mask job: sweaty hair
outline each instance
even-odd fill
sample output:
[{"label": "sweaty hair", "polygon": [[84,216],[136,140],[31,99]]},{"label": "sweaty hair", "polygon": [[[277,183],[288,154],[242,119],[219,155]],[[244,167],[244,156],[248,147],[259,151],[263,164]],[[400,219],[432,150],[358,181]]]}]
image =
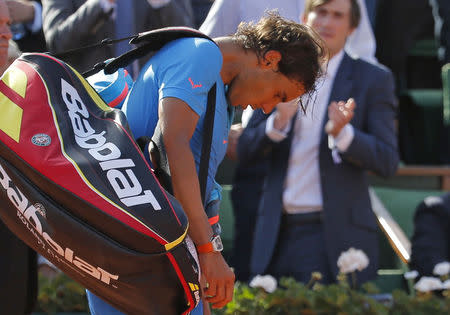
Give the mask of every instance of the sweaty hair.
[{"label": "sweaty hair", "polygon": [[[352,28],[356,28],[359,24],[361,16],[360,9],[360,7],[357,0],[349,0],[351,5],[350,14],[350,24]],[[305,18],[309,13],[313,11],[318,7],[326,4],[332,1],[333,0],[306,0],[305,3],[305,7],[304,14]]]},{"label": "sweaty hair", "polygon": [[281,58],[278,64],[278,68],[281,73],[290,79],[297,81],[303,84],[305,90],[305,94],[311,94],[315,89],[315,85],[316,79],[322,75],[321,65],[327,56],[324,44],[318,35],[308,26],[284,19],[275,11],[269,11],[256,23],[241,23],[234,37],[244,48],[255,52],[259,61],[263,60],[267,51],[274,50],[280,52]]}]

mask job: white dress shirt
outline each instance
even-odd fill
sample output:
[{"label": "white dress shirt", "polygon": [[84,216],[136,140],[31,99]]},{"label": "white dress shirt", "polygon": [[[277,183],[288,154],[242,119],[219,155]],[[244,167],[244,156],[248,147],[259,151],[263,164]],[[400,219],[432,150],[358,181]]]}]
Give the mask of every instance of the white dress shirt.
[{"label": "white dress shirt", "polygon": [[[317,211],[321,210],[323,202],[322,197],[319,166],[319,148],[323,125],[324,125],[323,118],[327,117],[326,113],[329,103],[330,95],[338,68],[344,56],[344,51],[342,50],[329,61],[326,74],[317,82],[317,90],[311,97],[312,102],[307,106],[306,116],[300,108],[294,124],[294,131],[288,165],[287,173],[284,185],[283,198],[283,206],[285,211],[290,214]],[[273,124],[276,112],[269,116],[266,126],[266,134],[274,141],[279,142],[286,138],[292,124],[290,123],[282,130],[278,130],[274,128]],[[340,152],[345,152],[353,139],[354,135],[353,127],[348,123],[334,140],[337,147]]]}]

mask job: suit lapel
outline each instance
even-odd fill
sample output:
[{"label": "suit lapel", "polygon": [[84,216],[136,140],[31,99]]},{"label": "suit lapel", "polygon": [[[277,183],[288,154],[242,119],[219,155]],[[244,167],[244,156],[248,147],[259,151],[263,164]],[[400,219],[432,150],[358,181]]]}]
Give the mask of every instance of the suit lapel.
[{"label": "suit lapel", "polygon": [[[327,106],[333,101],[347,101],[351,93],[353,86],[352,75],[352,60],[350,56],[346,53],[344,53],[344,56],[340,64],[333,83],[331,92],[330,97],[328,101]],[[327,139],[327,135],[324,131],[324,127],[328,119],[328,112],[326,109],[324,118],[322,121],[322,140]]]}]

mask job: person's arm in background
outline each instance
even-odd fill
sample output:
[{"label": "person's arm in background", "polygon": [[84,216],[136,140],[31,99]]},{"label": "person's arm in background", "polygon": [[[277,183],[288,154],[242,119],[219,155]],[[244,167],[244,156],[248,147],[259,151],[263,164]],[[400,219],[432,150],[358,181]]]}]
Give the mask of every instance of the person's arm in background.
[{"label": "person's arm in background", "polygon": [[50,51],[58,53],[66,50],[80,47],[85,37],[94,34],[99,26],[108,20],[113,9],[114,0],[92,0],[86,1],[83,5],[78,8],[74,7],[71,1],[59,0],[42,0],[43,10],[42,14],[43,20],[43,28],[47,44]]},{"label": "person's arm in background", "polygon": [[21,23],[25,25],[30,32],[35,33],[42,29],[42,8],[41,4],[35,1],[13,0],[6,1],[10,15],[12,24]]},{"label": "person's arm in background", "polygon": [[233,34],[236,32],[238,26],[241,21],[240,10],[240,0],[215,0],[209,11],[207,16],[205,20],[198,30],[213,38]]},{"label": "person's arm in background", "polygon": [[[186,103],[179,99],[171,97],[162,98],[159,108],[162,134],[171,172],[174,195],[181,204],[189,219],[189,234],[195,244],[200,245],[208,243],[211,239],[213,233],[204,209],[201,198],[199,182],[194,159],[190,145],[190,140],[195,130],[199,117]],[[209,286],[204,292],[208,302],[212,303],[213,308],[221,308],[232,300],[234,285],[234,274],[225,261],[221,253],[213,252],[199,254],[202,276]]]},{"label": "person's arm in background", "polygon": [[269,115],[265,114],[260,110],[255,110],[247,126],[242,133],[239,139],[237,146],[238,159],[243,162],[247,161],[256,160],[263,158],[271,153],[280,144],[285,140],[292,126],[292,119],[296,113],[299,106],[296,100],[285,103],[279,103],[274,111]]}]

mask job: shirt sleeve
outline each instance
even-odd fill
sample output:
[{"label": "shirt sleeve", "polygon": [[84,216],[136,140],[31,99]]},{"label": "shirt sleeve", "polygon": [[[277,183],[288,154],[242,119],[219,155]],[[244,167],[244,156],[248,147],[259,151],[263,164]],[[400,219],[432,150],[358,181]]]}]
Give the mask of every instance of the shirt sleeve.
[{"label": "shirt sleeve", "polygon": [[240,22],[241,22],[240,5],[241,1],[237,0],[215,0],[212,5],[209,11],[207,16],[204,21],[199,30],[204,33],[212,37],[227,36],[235,33]]},{"label": "shirt sleeve", "polygon": [[352,125],[350,124],[346,124],[341,130],[340,132],[334,140],[335,140],[335,142],[336,146],[341,153],[346,151],[350,145],[353,140],[354,136],[354,129]]},{"label": "shirt sleeve", "polygon": [[267,136],[273,141],[276,142],[280,142],[286,138],[289,131],[290,131],[292,123],[292,119],[291,121],[290,119],[287,125],[283,130],[279,130],[274,127],[274,121],[276,113],[277,112],[273,112],[268,118],[266,123],[266,127],[265,131]]},{"label": "shirt sleeve", "polygon": [[180,99],[186,103],[194,112],[200,116],[205,112],[206,108],[208,91],[217,80],[220,75],[220,71],[222,66],[222,56],[219,49],[216,44],[207,39],[195,38],[183,39],[161,52],[164,56],[164,61],[158,69],[159,91],[159,100],[168,97],[174,97]]}]

